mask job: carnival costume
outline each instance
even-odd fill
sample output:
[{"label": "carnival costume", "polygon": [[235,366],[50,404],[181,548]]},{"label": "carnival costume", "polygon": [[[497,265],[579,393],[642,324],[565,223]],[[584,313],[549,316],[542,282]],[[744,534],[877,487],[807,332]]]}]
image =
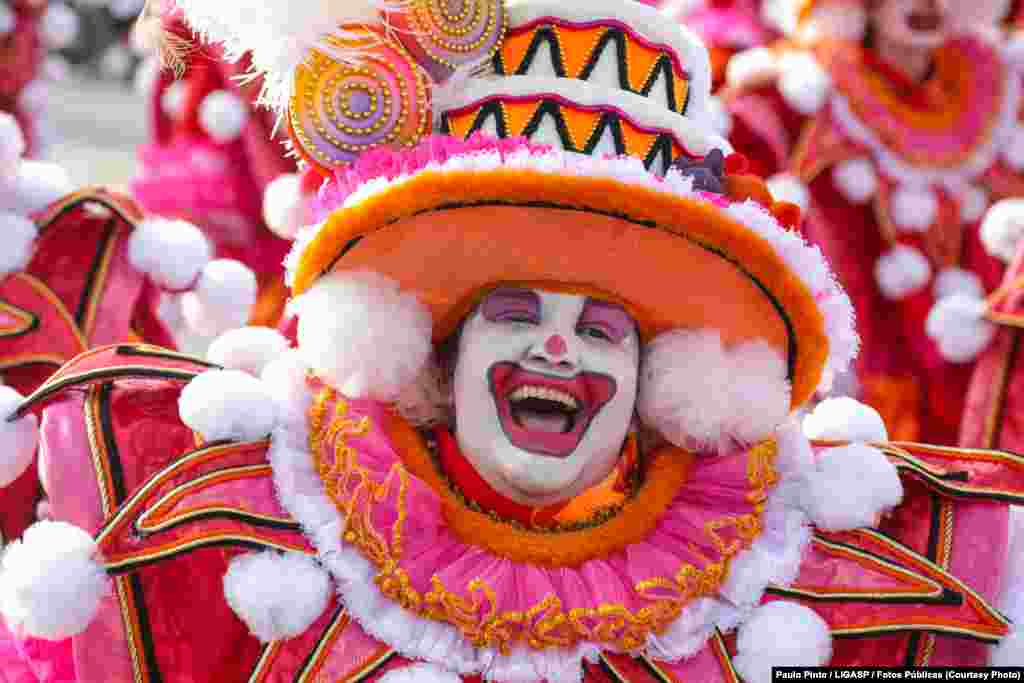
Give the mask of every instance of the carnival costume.
[{"label": "carnival costume", "polygon": [[[1024,129],[1020,125],[1020,74],[1005,61],[1001,45],[968,32],[955,35],[933,53],[933,69],[921,84],[911,82],[864,43],[866,12],[859,2],[810,2],[797,23],[801,30],[818,29],[811,43],[789,42],[739,55],[729,64],[733,82],[726,102],[733,121],[732,141],[765,173],[779,173],[768,184],[806,207],[805,234],[823,249],[854,302],[863,349],[856,367],[855,392],[881,412],[895,437],[956,444],[972,360],[989,340],[976,322],[981,298],[996,288],[1005,266],[980,236],[977,224],[993,201],[1022,192],[1019,173],[1024,166]],[[966,307],[938,305],[939,300],[955,294],[974,303]],[[819,12],[831,20],[814,24]]]},{"label": "carnival costume", "polygon": [[323,180],[317,173],[306,179],[307,192],[301,192],[302,181],[283,143],[273,136],[274,121],[272,113],[254,106],[260,83],[241,79],[248,69],[245,64],[224,61],[217,46],[204,45],[189,30],[170,1],[149,2],[160,10],[144,14],[136,35],[157,34],[150,42],[174,63],[157,70],[145,93],[149,103],[151,141],[139,150],[139,172],[132,184],[132,194],[148,213],[186,220],[200,227],[214,245],[217,257],[238,259],[259,275],[260,295],[252,323],[258,325],[276,325],[282,313],[286,296],[281,264],[295,233],[303,223],[301,196],[311,196]]},{"label": "carnival costume", "polygon": [[[3,557],[0,606],[12,637],[2,642],[13,666],[46,681],[177,680],[575,683],[769,680],[772,665],[1021,662],[1020,637],[993,602],[1019,578],[1007,572],[1008,503],[1024,494],[1019,457],[887,443],[878,415],[853,402],[823,403],[805,427],[820,441],[811,446],[794,415],[857,351],[849,302],[820,255],[791,228],[799,218],[791,204],[777,202],[703,122],[710,81],[707,55],[698,41],[638,3],[389,3],[383,17],[369,4],[180,3],[195,28],[252,55],[305,158],[334,175],[320,196],[322,221],[301,233],[287,263],[299,321],[296,349],[263,328],[242,328],[216,342],[220,367],[149,347],[106,347],[77,357],[17,408],[0,433],[8,445],[41,439],[53,520],[35,525]],[[585,64],[606,35],[628,54],[626,74],[570,69],[574,77],[532,71],[529,47],[541,32],[560,35],[567,64]],[[673,75],[664,91],[636,92],[655,66]],[[497,73],[482,77],[474,65],[490,57]]]},{"label": "carnival costume", "polygon": [[[127,198],[93,187],[74,192],[66,173],[56,165],[13,157],[0,159],[0,230],[4,236],[0,267],[0,405],[15,406],[21,395],[33,392],[60,366],[91,347],[119,342],[142,341],[174,347],[157,302],[167,292],[183,304],[189,324],[206,330],[229,329],[244,323],[256,292],[253,274],[236,261],[212,260],[208,243],[196,227],[180,222],[143,220],[142,212]],[[7,541],[16,537],[35,519],[40,493],[32,449],[2,449],[0,457],[0,532]],[[0,149],[14,153],[25,148],[20,128],[10,116],[0,113]]]}]

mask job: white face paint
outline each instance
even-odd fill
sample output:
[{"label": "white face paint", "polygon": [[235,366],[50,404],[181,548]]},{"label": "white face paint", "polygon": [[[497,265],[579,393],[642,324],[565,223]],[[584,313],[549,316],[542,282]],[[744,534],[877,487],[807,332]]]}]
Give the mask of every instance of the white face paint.
[{"label": "white face paint", "polygon": [[950,28],[948,8],[948,0],[881,0],[872,14],[873,24],[878,34],[894,44],[908,48],[927,49],[937,48],[946,41]]},{"label": "white face paint", "polygon": [[536,506],[564,501],[601,482],[615,466],[634,413],[638,379],[639,341],[634,321],[621,307],[579,296],[524,289],[499,289],[488,295],[466,321],[460,338],[454,380],[457,440],[466,458],[495,490],[518,503]]}]

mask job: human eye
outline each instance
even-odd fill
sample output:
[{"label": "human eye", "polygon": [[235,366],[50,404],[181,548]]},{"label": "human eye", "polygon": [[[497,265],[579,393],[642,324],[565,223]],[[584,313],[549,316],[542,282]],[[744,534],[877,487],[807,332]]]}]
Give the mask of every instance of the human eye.
[{"label": "human eye", "polygon": [[603,326],[594,324],[582,324],[577,329],[577,334],[580,336],[610,342],[614,341],[613,337]]}]

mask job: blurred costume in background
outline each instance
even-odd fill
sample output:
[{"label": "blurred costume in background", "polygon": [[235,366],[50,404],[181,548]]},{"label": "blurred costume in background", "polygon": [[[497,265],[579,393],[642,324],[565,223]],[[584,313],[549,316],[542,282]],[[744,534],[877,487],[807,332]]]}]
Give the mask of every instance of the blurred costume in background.
[{"label": "blurred costume in background", "polygon": [[[313,173],[306,181],[306,191],[286,148],[273,134],[275,114],[254,105],[260,89],[259,81],[239,82],[249,68],[244,60],[237,64],[225,61],[219,47],[202,44],[184,24],[172,3],[150,2],[160,10],[142,18],[139,33],[153,32],[178,62],[178,69],[155,67],[147,93],[152,141],[139,150],[139,172],[132,184],[132,194],[149,214],[184,219],[201,227],[213,244],[218,257],[238,259],[258,274],[260,294],[252,323],[275,326],[283,311],[286,292],[283,282],[283,260],[296,230],[305,223],[300,196],[314,194],[324,178]],[[213,337],[204,336],[195,350],[202,351]]]},{"label": "blurred costume in background", "polygon": [[[303,158],[332,178],[319,197],[319,221],[301,233],[287,261],[299,322],[297,347],[263,327],[237,329],[214,342],[209,364],[145,347],[115,345],[79,356],[1,421],[0,448],[43,447],[52,519],[35,525],[5,553],[0,580],[3,666],[33,681],[280,680],[451,683],[768,682],[774,665],[1019,665],[1024,659],[1019,606],[1021,560],[1011,538],[1009,504],[1024,495],[1021,458],[1005,453],[889,443],[878,413],[847,398],[822,403],[800,429],[800,409],[850,363],[858,348],[850,303],[819,252],[794,231],[800,212],[772,195],[705,123],[710,65],[700,41],[643,4],[550,0],[411,3],[405,7],[268,1],[254,6],[179,0],[195,29],[251,52]],[[638,92],[651,74],[581,69],[604,41],[670,76],[664,91]],[[565,73],[554,77],[532,46],[555,39]],[[477,65],[490,59],[497,74],[482,77]]]},{"label": "blurred costume in background", "polygon": [[[55,164],[21,159],[17,151],[26,148],[20,127],[10,115],[0,114],[0,232],[4,243],[0,255],[0,406],[15,406],[19,396],[38,390],[61,365],[94,346],[141,341],[173,348],[175,343],[159,315],[159,302],[164,295],[181,299],[189,325],[222,331],[243,325],[254,300],[256,283],[252,272],[236,261],[214,260],[209,243],[195,227],[181,222],[144,220],[141,210],[127,198],[94,187],[75,191],[64,170]],[[16,538],[34,520],[43,494],[34,464],[34,449],[1,449],[0,460],[0,541]]]},{"label": "blurred costume in background", "polygon": [[885,0],[869,7],[855,0],[823,0],[800,7],[795,33],[786,42],[736,55],[730,63],[727,107],[732,115],[732,140],[761,173],[776,174],[768,183],[778,192],[806,208],[805,234],[824,251],[854,302],[863,348],[854,377],[844,381],[844,389],[881,411],[895,438],[957,444],[972,361],[992,336],[979,317],[984,297],[998,286],[1008,256],[997,232],[985,238],[978,223],[995,200],[1024,193],[1019,171],[1024,168],[1024,128],[1020,124],[1020,75],[1004,55],[1004,42],[990,30],[994,11],[980,3],[953,7],[930,0]]},{"label": "blurred costume in background", "polygon": [[25,143],[25,153],[30,159],[42,156],[54,133],[49,129],[45,114],[47,105],[47,82],[65,77],[67,67],[59,57],[48,57],[49,51],[66,47],[74,41],[78,27],[77,15],[64,2],[44,0],[0,0],[0,111],[12,115],[19,123]]}]

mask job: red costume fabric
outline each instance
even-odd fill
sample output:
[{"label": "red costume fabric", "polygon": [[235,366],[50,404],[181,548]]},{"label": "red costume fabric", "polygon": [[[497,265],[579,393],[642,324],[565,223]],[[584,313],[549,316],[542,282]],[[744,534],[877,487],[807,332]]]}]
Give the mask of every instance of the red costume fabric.
[{"label": "red costume fabric", "polygon": [[40,20],[46,8],[47,0],[12,0],[7,3],[14,16],[14,25],[12,30],[5,34],[0,34],[0,111],[13,115],[20,125],[26,142],[26,156],[35,156],[39,150],[38,132],[33,115],[20,100],[26,86],[39,77],[47,50],[41,37]]}]

